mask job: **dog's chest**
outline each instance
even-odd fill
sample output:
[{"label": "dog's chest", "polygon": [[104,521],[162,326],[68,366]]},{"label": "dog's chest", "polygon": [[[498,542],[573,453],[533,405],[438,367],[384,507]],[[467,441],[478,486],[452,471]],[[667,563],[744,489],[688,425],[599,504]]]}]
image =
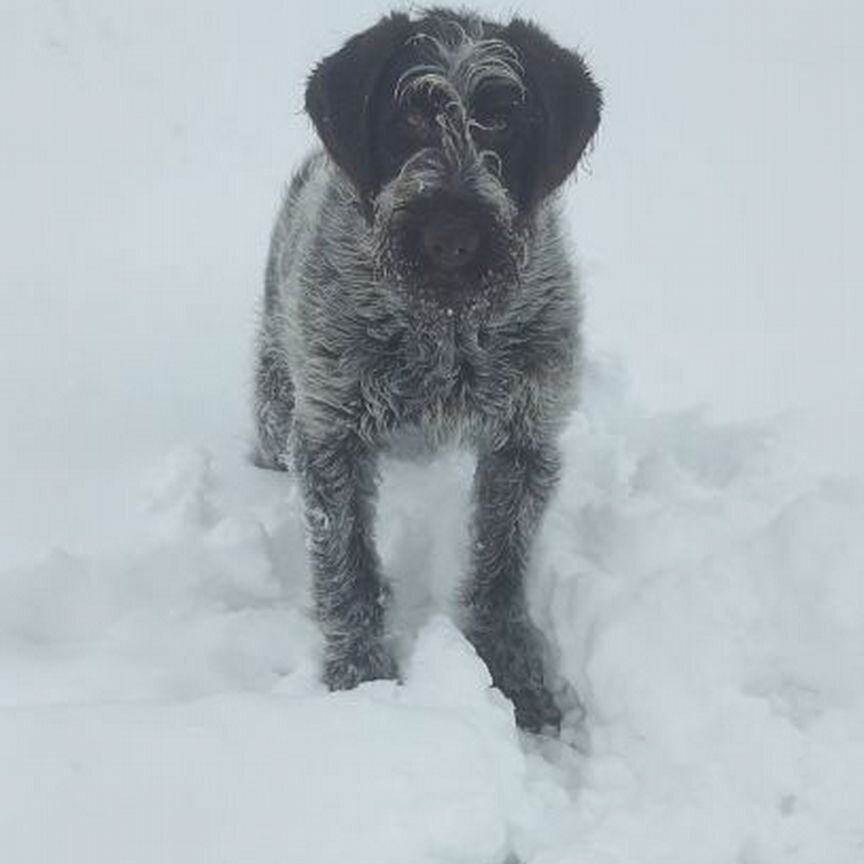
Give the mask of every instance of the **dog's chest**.
[{"label": "dog's chest", "polygon": [[384,431],[392,431],[401,426],[420,426],[435,434],[447,435],[456,430],[482,423],[484,418],[500,412],[503,403],[510,399],[520,380],[518,353],[509,351],[507,344],[493,329],[454,317],[403,330],[390,339],[375,364],[367,370],[361,385],[367,410],[380,419]]}]

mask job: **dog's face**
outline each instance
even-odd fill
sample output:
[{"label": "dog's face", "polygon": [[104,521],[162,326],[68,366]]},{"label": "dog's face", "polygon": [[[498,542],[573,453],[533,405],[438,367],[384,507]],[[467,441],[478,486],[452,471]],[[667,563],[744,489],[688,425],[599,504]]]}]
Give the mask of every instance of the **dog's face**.
[{"label": "dog's face", "polygon": [[324,60],[311,75],[306,96],[306,107],[329,154],[351,182],[372,225],[381,270],[394,281],[451,306],[473,300],[514,281],[523,232],[528,230],[535,209],[574,169],[599,123],[601,96],[581,58],[557,45],[538,28],[516,18],[507,27],[445,10],[432,10],[419,20],[395,13],[349,41],[340,51]]}]

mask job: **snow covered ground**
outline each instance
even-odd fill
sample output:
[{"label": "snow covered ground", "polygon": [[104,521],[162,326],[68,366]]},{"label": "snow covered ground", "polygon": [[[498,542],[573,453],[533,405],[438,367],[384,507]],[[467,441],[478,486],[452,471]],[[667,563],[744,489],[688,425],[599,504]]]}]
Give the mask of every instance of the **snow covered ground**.
[{"label": "snow covered ground", "polygon": [[584,402],[565,435],[566,477],[545,525],[535,568],[532,602],[588,712],[582,727],[572,715],[560,742],[517,734],[510,709],[446,614],[461,562],[469,464],[461,453],[445,454],[436,470],[396,464],[385,471],[379,534],[385,565],[396,583],[405,684],[379,683],[328,695],[315,678],[319,640],[310,615],[297,493],[284,477],[251,469],[244,461],[251,337],[266,240],[282,180],[312,138],[300,111],[303,76],[314,61],[385,8],[381,3],[183,3],[116,4],[105,0],[6,0],[0,10],[0,480],[0,860],[5,864],[219,864],[289,862],[405,864],[862,864],[864,848],[864,350],[856,332],[862,318],[864,109],[856,94],[864,69],[863,17],[851,3],[764,2],[540,3],[522,9],[586,52],[606,86],[608,110],[599,144],[571,194],[572,233],[585,267],[590,357]]}]

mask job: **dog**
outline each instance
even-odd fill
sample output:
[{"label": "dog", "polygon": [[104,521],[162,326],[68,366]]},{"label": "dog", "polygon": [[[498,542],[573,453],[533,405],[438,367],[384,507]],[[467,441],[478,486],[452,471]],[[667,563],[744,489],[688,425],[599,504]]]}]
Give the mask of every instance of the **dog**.
[{"label": "dog", "polygon": [[325,640],[323,679],[331,689],[347,689],[370,679],[399,678],[385,623],[390,591],[383,578],[373,536],[378,456],[414,437],[430,448],[452,441],[476,452],[469,571],[461,589],[461,627],[489,668],[494,684],[513,702],[518,726],[531,731],[560,728],[562,714],[550,687],[548,644],[528,615],[524,584],[533,539],[560,472],[558,434],[576,399],[580,365],[580,294],[561,231],[555,193],[574,171],[599,124],[603,97],[582,57],[559,46],[536,24],[517,18],[503,25],[467,13],[435,8],[414,17],[394,12],[352,39],[312,70],[304,102],[324,149],[310,154],[291,182],[273,232],[267,265],[255,374],[256,462],[261,466],[295,471],[303,497],[316,614]]}]

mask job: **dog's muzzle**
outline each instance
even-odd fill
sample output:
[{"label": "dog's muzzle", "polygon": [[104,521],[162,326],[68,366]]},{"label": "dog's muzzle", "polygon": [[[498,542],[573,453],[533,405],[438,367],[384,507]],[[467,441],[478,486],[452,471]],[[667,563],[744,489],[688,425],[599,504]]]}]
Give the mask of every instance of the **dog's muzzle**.
[{"label": "dog's muzzle", "polygon": [[493,213],[476,200],[447,194],[413,201],[402,210],[399,235],[402,239],[400,247],[405,258],[415,262],[415,279],[419,289],[447,295],[448,302],[455,299],[455,295],[464,295],[465,299],[481,290],[485,279],[491,270],[497,269],[506,245]]},{"label": "dog's muzzle", "polygon": [[437,181],[438,189],[429,189],[433,184],[427,176],[425,189],[419,184],[401,183],[393,187],[380,199],[376,222],[378,258],[382,273],[393,278],[402,289],[421,298],[435,301],[449,309],[486,302],[515,281],[515,263],[518,245],[511,214],[501,203],[509,204],[505,197],[500,200],[478,194],[474,189],[460,190],[449,176]]},{"label": "dog's muzzle", "polygon": [[480,229],[475,220],[469,215],[443,211],[430,216],[420,231],[422,250],[429,269],[442,273],[456,273],[466,271],[474,261],[480,246]]}]

